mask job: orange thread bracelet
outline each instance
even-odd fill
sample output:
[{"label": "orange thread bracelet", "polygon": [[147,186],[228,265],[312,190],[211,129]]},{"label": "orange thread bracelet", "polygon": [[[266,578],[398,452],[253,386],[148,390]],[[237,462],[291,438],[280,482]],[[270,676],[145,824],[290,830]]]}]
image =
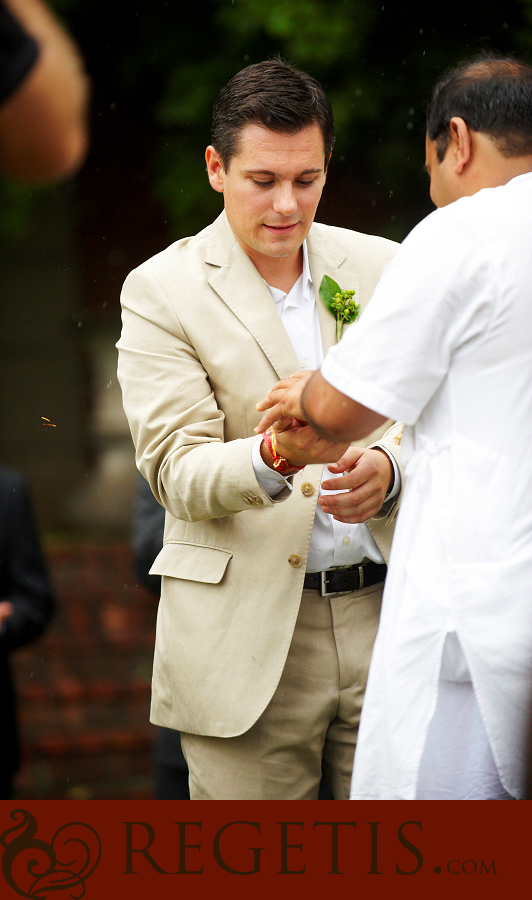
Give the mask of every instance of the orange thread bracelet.
[{"label": "orange thread bracelet", "polygon": [[277,454],[275,447],[274,437],[274,433],[267,431],[262,434],[262,437],[265,441],[272,456],[274,469],[281,474],[294,473],[302,470],[305,466],[296,466],[292,464],[285,458]]}]

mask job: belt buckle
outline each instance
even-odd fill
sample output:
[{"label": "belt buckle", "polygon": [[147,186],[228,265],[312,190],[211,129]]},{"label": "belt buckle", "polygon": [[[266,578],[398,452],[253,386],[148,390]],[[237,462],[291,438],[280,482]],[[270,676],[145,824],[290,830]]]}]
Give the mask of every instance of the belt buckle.
[{"label": "belt buckle", "polygon": [[[320,573],[320,595],[323,597],[335,596],[335,595],[352,593],[353,591],[349,590],[345,591],[337,591],[329,592],[326,590],[327,586],[327,575],[329,570],[322,570]],[[364,586],[364,564],[358,564],[359,586],[354,590],[362,590]]]},{"label": "belt buckle", "polygon": [[320,596],[325,597],[333,596],[337,592],[327,592],[326,587],[327,589],[327,571],[323,569],[320,573]]}]

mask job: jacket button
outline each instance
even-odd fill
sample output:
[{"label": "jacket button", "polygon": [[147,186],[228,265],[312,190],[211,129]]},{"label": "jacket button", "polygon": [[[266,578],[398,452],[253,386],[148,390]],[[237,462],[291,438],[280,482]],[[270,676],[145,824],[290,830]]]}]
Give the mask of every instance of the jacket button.
[{"label": "jacket button", "polygon": [[311,483],[307,482],[306,482],[301,485],[301,492],[306,496],[312,496],[314,493],[314,487]]},{"label": "jacket button", "polygon": [[253,504],[258,506],[263,505],[263,501],[261,497],[254,497],[253,496],[252,501]]},{"label": "jacket button", "polygon": [[302,559],[300,555],[296,554],[294,554],[289,557],[288,561],[291,566],[295,568],[296,568],[300,567],[302,563]]}]

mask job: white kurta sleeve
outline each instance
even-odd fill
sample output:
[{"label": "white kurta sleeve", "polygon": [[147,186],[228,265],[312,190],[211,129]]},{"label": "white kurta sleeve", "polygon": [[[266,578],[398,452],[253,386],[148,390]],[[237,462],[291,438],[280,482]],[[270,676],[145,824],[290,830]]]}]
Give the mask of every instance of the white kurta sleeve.
[{"label": "white kurta sleeve", "polygon": [[460,352],[460,348],[483,333],[492,311],[492,274],[488,252],[479,257],[478,244],[470,228],[461,222],[448,207],[431,214],[412,231],[385,270],[370,302],[357,323],[329,353],[321,370],[324,378],[338,390],[365,406],[387,417],[412,425],[445,378],[452,355]]}]

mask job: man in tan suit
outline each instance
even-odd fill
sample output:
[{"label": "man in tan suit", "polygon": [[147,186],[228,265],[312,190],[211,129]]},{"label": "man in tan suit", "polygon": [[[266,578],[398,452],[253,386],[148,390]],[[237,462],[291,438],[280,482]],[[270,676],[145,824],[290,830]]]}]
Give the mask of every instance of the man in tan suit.
[{"label": "man in tan suit", "polygon": [[[376,448],[365,449],[319,440],[303,421],[278,422],[273,436],[253,434],[260,417],[255,405],[275,380],[304,368],[315,368],[336,339],[336,321],[320,301],[318,291],[324,274],[352,291],[363,309],[397,245],[383,239],[313,223],[335,137],[331,106],[316,80],[278,60],[246,67],[222,91],[214,107],[212,144],[205,151],[210,186],[224,195],[225,210],[213,224],[194,237],[178,241],[128,275],[122,294],[123,329],[119,344],[119,375],[140,469],[166,513],[164,546],[151,571],[163,577],[154,662],[151,720],[156,724],[180,730],[189,768],[191,799],[317,799],[322,767],[336,799],[347,799],[359,718],[379,609],[400,484],[397,457],[401,427],[394,426]],[[314,463],[300,468],[310,451]]]}]

